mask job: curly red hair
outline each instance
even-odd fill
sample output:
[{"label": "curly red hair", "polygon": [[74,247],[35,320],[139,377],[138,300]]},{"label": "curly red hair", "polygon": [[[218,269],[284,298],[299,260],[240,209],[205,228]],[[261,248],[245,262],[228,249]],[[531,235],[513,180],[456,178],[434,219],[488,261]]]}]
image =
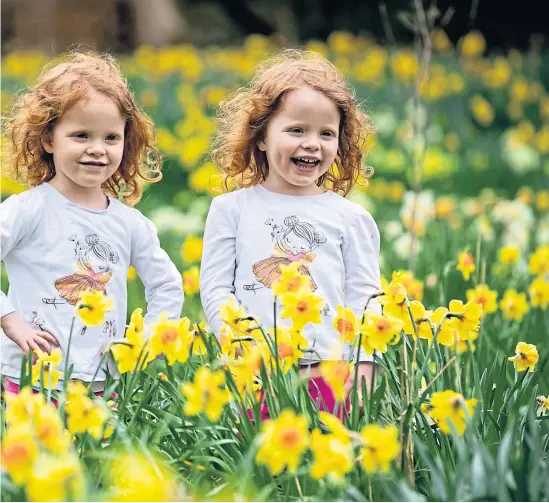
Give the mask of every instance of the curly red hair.
[{"label": "curly red hair", "polygon": [[353,92],[337,68],[323,57],[312,52],[290,49],[267,61],[260,67],[249,85],[239,89],[225,101],[221,102],[218,114],[218,132],[212,157],[226,175],[225,184],[227,189],[231,181],[238,187],[247,187],[262,183],[267,177],[269,170],[266,154],[258,148],[258,142],[264,138],[268,122],[281,107],[285,96],[289,91],[306,86],[322,93],[335,102],[341,114],[339,144],[334,166],[316,181],[317,185],[325,187],[346,196],[362,175],[365,180],[373,175],[373,168],[361,165],[367,137],[376,132],[369,116],[362,112]]},{"label": "curly red hair", "polygon": [[153,123],[138,106],[113,56],[90,53],[71,52],[60,62],[55,62],[44,69],[36,84],[19,95],[15,101],[6,129],[11,143],[10,166],[16,177],[25,180],[31,188],[55,177],[54,157],[43,148],[42,140],[50,135],[57,121],[75,104],[97,93],[105,94],[117,105],[125,122],[124,152],[119,168],[103,185],[104,192],[117,198],[122,189],[122,196],[126,203],[134,206],[141,198],[143,189],[139,179],[154,183],[161,179],[161,155],[155,144],[155,132]]}]

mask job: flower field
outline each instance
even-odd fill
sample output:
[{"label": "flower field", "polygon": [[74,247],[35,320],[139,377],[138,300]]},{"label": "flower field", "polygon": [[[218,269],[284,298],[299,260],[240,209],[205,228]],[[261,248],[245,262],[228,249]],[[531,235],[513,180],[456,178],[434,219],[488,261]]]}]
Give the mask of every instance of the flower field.
[{"label": "flower field", "polygon": [[[145,340],[143,287],[132,269],[128,272],[130,309],[125,339],[113,343],[105,358],[113,358],[122,377],[108,380],[104,396],[96,397],[82,383],[65,381],[63,392],[49,390],[63,374],[55,369],[67,356],[59,352],[39,355],[22,382],[39,384],[44,393],[33,395],[29,389],[2,398],[2,500],[188,501],[364,501],[549,500],[549,56],[535,49],[486,55],[483,35],[472,31],[454,48],[441,30],[432,32],[433,57],[426,74],[416,54],[407,48],[389,48],[347,33],[334,32],[326,43],[310,42],[308,48],[328,56],[350,79],[379,132],[369,141],[367,161],[376,171],[371,180],[355,188],[349,198],[364,205],[373,215],[381,232],[382,317],[366,312],[361,320],[341,306],[334,322],[342,340],[376,353],[379,370],[370,390],[364,381],[350,390],[350,407],[345,408],[344,384],[350,374],[359,372],[354,362],[323,362],[320,370],[339,401],[338,415],[320,412],[308,392],[308,380],[297,365],[305,344],[299,333],[305,324],[320,322],[319,297],[303,288],[296,292],[292,285],[300,282],[299,272],[290,266],[276,285],[284,308],[278,315],[293,321],[291,329],[262,327],[231,299],[220,308],[226,326],[219,341],[207,333],[198,292],[203,227],[211,199],[222,190],[221,175],[208,157],[213,141],[217,103],[250,78],[256,65],[277,49],[269,39],[251,35],[241,47],[197,49],[188,45],[160,50],[144,47],[119,60],[134,93],[158,126],[158,142],[165,159],[163,181],[147,187],[138,208],[156,223],[162,244],[182,272],[186,298],[181,321],[158,319]],[[11,96],[34,79],[47,58],[39,53],[17,53],[3,57],[2,111],[7,112]],[[101,324],[112,299],[90,294],[76,306],[75,316],[87,325]],[[1,189],[3,199],[26,188],[3,174]],[[270,420],[261,421],[262,404],[269,408]],[[296,311],[296,301],[307,306],[307,317]]]}]

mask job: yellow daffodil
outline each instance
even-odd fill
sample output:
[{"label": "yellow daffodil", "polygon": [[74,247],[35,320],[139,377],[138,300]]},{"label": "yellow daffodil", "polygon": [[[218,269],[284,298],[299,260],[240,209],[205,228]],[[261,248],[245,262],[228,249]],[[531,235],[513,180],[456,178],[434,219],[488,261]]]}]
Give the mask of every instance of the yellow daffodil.
[{"label": "yellow daffodil", "polygon": [[486,284],[480,284],[475,288],[466,290],[467,302],[473,302],[482,305],[483,311],[483,315],[492,313],[497,311],[497,298],[498,294],[495,290],[490,290]]},{"label": "yellow daffodil", "polygon": [[63,373],[55,369],[62,361],[62,354],[60,348],[54,348],[50,355],[39,349],[35,350],[35,353],[39,356],[32,368],[31,379],[33,385],[37,384],[40,380],[41,373],[43,372],[43,384],[46,389],[54,389]]},{"label": "yellow daffodil", "polygon": [[211,372],[209,368],[204,366],[199,368],[195,375],[193,383],[186,382],[181,387],[181,391],[185,399],[184,413],[190,416],[197,415],[203,413],[212,422],[217,422],[221,416],[225,406],[230,400],[230,395],[229,390],[225,388],[225,378],[223,372],[219,370]]},{"label": "yellow daffodil", "polygon": [[407,270],[397,270],[392,273],[392,283],[400,282],[405,288],[409,298],[421,301],[423,298],[423,289],[424,287],[423,282],[415,278],[412,272]]},{"label": "yellow daffodil", "polygon": [[[420,339],[431,341],[433,337],[433,331],[430,324],[429,315],[433,313],[427,310],[426,310],[422,303],[416,300],[414,300],[409,303],[410,310]],[[413,325],[411,323],[405,323],[404,331],[415,337],[415,333],[413,329]]]},{"label": "yellow daffodil", "polygon": [[71,445],[70,436],[67,435],[63,425],[58,410],[51,404],[46,404],[41,410],[39,416],[35,418],[34,423],[36,437],[40,445],[46,447],[52,454],[60,454],[68,452]]},{"label": "yellow daffodil", "polygon": [[74,434],[87,432],[96,439],[102,438],[104,427],[109,418],[109,414],[107,406],[99,399],[94,401],[88,395],[88,389],[81,381],[69,382],[65,409],[68,415],[67,426],[70,433]]},{"label": "yellow daffodil", "polygon": [[235,296],[231,295],[226,302],[221,304],[219,308],[220,319],[226,323],[236,334],[245,335],[249,335],[252,330],[257,326],[257,322],[250,317],[243,306],[239,304]]},{"label": "yellow daffodil", "polygon": [[456,269],[462,272],[463,278],[468,281],[472,272],[474,272],[476,268],[473,257],[469,252],[461,252],[458,256],[458,263]]},{"label": "yellow daffodil", "polygon": [[221,328],[220,333],[218,339],[220,347],[220,354],[219,359],[224,357],[228,360],[231,360],[235,358],[236,346],[233,342],[235,336],[231,329],[227,324],[223,324]]},{"label": "yellow daffodil", "polygon": [[514,364],[518,372],[522,372],[528,368],[530,372],[533,372],[535,367],[539,360],[539,355],[536,346],[532,344],[528,344],[524,342],[519,342],[516,347],[514,356],[507,359]]},{"label": "yellow daffodil", "polygon": [[379,303],[383,305],[394,304],[402,304],[407,296],[407,291],[403,284],[399,282],[392,281],[392,282],[388,284],[386,288],[382,291],[385,293],[378,298]]},{"label": "yellow daffodil", "polygon": [[361,462],[365,473],[388,472],[390,468],[390,464],[398,455],[400,448],[398,437],[398,431],[395,425],[391,425],[384,427],[374,424],[368,424],[362,429],[360,433],[363,445],[361,452]]},{"label": "yellow daffodil", "polygon": [[475,58],[482,55],[486,49],[486,44],[485,40],[483,36],[480,32],[473,30],[465,35],[459,40],[458,45],[461,56],[468,58]]},{"label": "yellow daffodil", "polygon": [[543,275],[549,273],[549,245],[545,245],[539,247],[529,258],[529,270],[531,274],[536,275]]},{"label": "yellow daffodil", "polygon": [[184,262],[189,263],[197,262],[201,260],[203,248],[203,242],[202,238],[194,236],[188,236],[185,240],[181,247],[181,256]]},{"label": "yellow daffodil", "polygon": [[353,345],[357,330],[357,321],[352,309],[338,304],[337,309],[337,315],[333,322],[333,327],[337,330],[340,335],[340,342],[348,342]]},{"label": "yellow daffodil", "polygon": [[476,399],[469,399],[465,400],[462,394],[449,390],[433,393],[431,398],[430,411],[431,416],[436,422],[441,430],[447,434],[451,432],[450,423],[452,423],[458,435],[462,436],[465,430],[466,424],[466,414],[472,417],[477,401]]},{"label": "yellow daffodil", "polygon": [[265,352],[255,345],[248,349],[241,358],[229,363],[229,368],[236,384],[239,393],[243,398],[247,394],[251,396],[255,396],[257,391],[262,387],[258,381],[258,377]]},{"label": "yellow daffodil", "polygon": [[500,307],[503,314],[504,318],[520,322],[524,316],[529,310],[529,308],[525,293],[519,293],[513,289],[506,290],[502,299],[500,302]]},{"label": "yellow daffodil", "polygon": [[346,398],[344,386],[353,368],[353,364],[343,360],[323,360],[320,365],[320,369],[321,375],[331,389],[338,401],[342,402]]},{"label": "yellow daffodil", "polygon": [[292,319],[294,327],[299,330],[309,323],[313,323],[318,324],[322,323],[321,311],[324,305],[324,299],[320,296],[314,294],[306,286],[294,295],[284,295],[282,298],[283,309],[281,315],[282,318],[288,318]]},{"label": "yellow daffodil", "polygon": [[142,309],[138,308],[131,314],[130,323],[126,331],[125,338],[119,343],[112,343],[110,348],[117,363],[118,369],[121,374],[135,370],[139,359],[141,355],[140,368],[143,369],[153,360],[155,356],[150,348],[148,347],[144,332],[144,319],[142,315]]},{"label": "yellow daffodil", "polygon": [[[277,327],[276,334],[276,340],[278,355],[283,364],[281,369],[285,372],[288,372],[303,356],[301,348],[307,346],[307,340],[302,337],[299,333],[291,329],[287,329],[282,327]],[[274,329],[269,329],[268,333],[275,341],[275,333]],[[305,346],[302,346],[303,339],[306,342]],[[269,359],[269,354],[265,356]]]},{"label": "yellow daffodil", "polygon": [[280,267],[281,274],[277,281],[273,282],[272,291],[275,296],[280,296],[290,294],[296,294],[305,286],[310,284],[310,280],[306,275],[301,274],[300,270],[301,264],[297,261],[287,265],[281,264]]},{"label": "yellow daffodil", "polygon": [[179,320],[173,320],[167,319],[166,313],[162,313],[155,324],[151,328],[152,335],[150,339],[150,345],[153,355],[165,354],[168,365],[172,365],[176,362],[184,363],[188,359],[190,345],[193,339],[191,328],[191,321],[187,318],[183,318]]},{"label": "yellow daffodil", "polygon": [[495,112],[492,104],[481,95],[476,95],[471,98],[470,105],[473,116],[478,123],[485,127],[489,127],[493,123],[495,116]]},{"label": "yellow daffodil", "polygon": [[207,192],[214,196],[222,192],[222,180],[223,176],[221,170],[219,170],[213,162],[206,162],[191,172],[189,178],[189,187],[196,192]]},{"label": "yellow daffodil", "polygon": [[30,386],[26,386],[20,390],[19,394],[11,393],[5,393],[4,397],[6,402],[5,416],[6,424],[11,425],[25,423],[34,421],[40,416],[42,411],[46,405],[45,395],[34,393]]},{"label": "yellow daffodil", "polygon": [[418,74],[420,66],[416,54],[411,50],[406,49],[395,52],[391,59],[391,69],[394,75],[400,80],[407,83],[412,82]]},{"label": "yellow daffodil", "polygon": [[445,218],[452,214],[455,210],[456,204],[455,198],[448,196],[439,197],[436,201],[435,206],[435,213],[437,218]]},{"label": "yellow daffodil", "polygon": [[85,487],[85,479],[78,459],[73,453],[65,453],[64,455],[55,457],[48,455],[41,455],[36,462],[26,487],[27,495],[31,501],[79,501],[84,497]]},{"label": "yellow daffodil", "polygon": [[150,453],[132,452],[120,452],[109,458],[110,462],[106,465],[105,472],[108,482],[107,486],[109,491],[107,500],[112,501],[180,501],[184,498],[177,479],[177,474],[158,456]]},{"label": "yellow daffodil", "polygon": [[[360,325],[359,330],[363,335],[363,347],[367,353],[372,354],[369,350],[368,346],[383,353],[387,351],[387,344],[395,343],[399,340],[401,330],[405,327],[405,323],[399,318],[388,315],[378,315],[373,313],[367,312],[364,317],[364,322]],[[386,308],[391,307],[389,304]]]},{"label": "yellow daffodil", "polygon": [[504,246],[498,251],[499,262],[506,265],[510,265],[515,264],[519,260],[520,256],[520,248],[513,246]]},{"label": "yellow daffodil", "polygon": [[343,424],[339,418],[328,412],[320,411],[319,414],[319,420],[330,430],[330,434],[334,435],[341,440],[345,442],[350,442],[350,432]]},{"label": "yellow daffodil", "polygon": [[195,265],[183,272],[183,287],[185,295],[190,296],[196,295],[199,291],[200,271],[199,267]]},{"label": "yellow daffodil", "polygon": [[296,416],[293,410],[285,409],[276,419],[268,420],[263,424],[262,433],[259,438],[260,446],[256,455],[256,459],[257,463],[267,465],[270,471],[274,475],[278,475],[286,467],[293,472],[297,470],[303,454],[307,448],[309,443],[308,420],[303,416]]},{"label": "yellow daffodil", "polygon": [[354,464],[353,459],[353,448],[350,439],[346,442],[336,435],[330,434],[324,434],[318,429],[314,429],[311,435],[310,442],[310,448],[314,455],[314,461],[310,469],[310,475],[315,479],[320,479],[327,476],[332,477],[338,480],[342,479],[346,474],[352,470]]},{"label": "yellow daffodil", "polygon": [[192,329],[192,350],[193,354],[203,355],[207,354],[207,349],[203,339],[203,336],[207,338],[208,334],[206,332],[206,325],[204,321],[203,321],[198,324],[197,323],[193,324]]},{"label": "yellow daffodil", "polygon": [[1,447],[1,453],[2,469],[8,473],[15,484],[20,485],[27,482],[32,475],[34,462],[38,455],[38,448],[31,423],[12,424],[3,436]]},{"label": "yellow daffodil", "polygon": [[[538,134],[536,138],[536,142],[539,150],[546,154],[549,153],[549,126],[544,126]],[[549,208],[549,190],[541,190],[536,193],[535,204],[537,209],[541,212],[546,212]]]},{"label": "yellow daffodil", "polygon": [[539,276],[531,283],[528,289],[528,294],[529,292],[532,307],[538,307],[544,310],[549,306],[549,281],[545,280],[544,276]]},{"label": "yellow daffodil", "polygon": [[437,338],[437,342],[442,345],[450,347],[454,347],[459,337],[457,326],[458,321],[457,318],[445,318],[449,311],[443,307],[439,307],[431,314],[430,318],[435,327],[435,333],[438,329]]},{"label": "yellow daffodil", "polygon": [[104,323],[105,313],[111,311],[114,306],[113,300],[106,296],[100,291],[86,291],[81,295],[76,307],[77,314],[86,326],[100,326]]},{"label": "yellow daffodil", "polygon": [[462,340],[468,340],[471,335],[471,332],[478,332],[483,311],[482,310],[482,305],[473,301],[469,302],[464,305],[461,300],[450,300],[449,307],[450,314],[457,319],[455,326],[458,330],[459,338]]}]

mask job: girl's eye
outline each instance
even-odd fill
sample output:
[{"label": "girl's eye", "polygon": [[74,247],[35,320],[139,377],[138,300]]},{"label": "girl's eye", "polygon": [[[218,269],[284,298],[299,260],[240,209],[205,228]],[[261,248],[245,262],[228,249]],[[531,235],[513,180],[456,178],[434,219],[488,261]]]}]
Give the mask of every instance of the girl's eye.
[{"label": "girl's eye", "polygon": [[335,137],[335,133],[334,133],[331,131],[325,131],[321,133],[324,137],[325,136]]},{"label": "girl's eye", "polygon": [[73,136],[80,139],[84,139],[87,138],[87,134],[82,132],[78,133],[73,134]]},{"label": "girl's eye", "polygon": [[114,141],[118,140],[118,136],[114,134],[109,134],[111,135],[107,135],[106,140],[109,141]]},{"label": "girl's eye", "polygon": [[299,128],[291,128],[287,131],[294,133],[302,133],[303,131],[303,129]]}]

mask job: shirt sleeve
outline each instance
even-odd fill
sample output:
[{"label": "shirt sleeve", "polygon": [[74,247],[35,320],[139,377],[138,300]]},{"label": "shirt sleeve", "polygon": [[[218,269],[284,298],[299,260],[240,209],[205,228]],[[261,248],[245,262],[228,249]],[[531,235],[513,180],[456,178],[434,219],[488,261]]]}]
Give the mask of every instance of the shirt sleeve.
[{"label": "shirt sleeve", "polygon": [[[380,248],[380,237],[378,228],[372,216],[361,207],[360,211],[355,214],[353,220],[350,224],[343,248],[343,256],[345,272],[346,307],[350,307],[359,321],[362,317],[367,303],[367,310],[381,315],[381,307],[376,298],[370,298],[381,289],[379,256]],[[360,352],[359,361],[373,361],[373,356],[367,355],[361,348]]]},{"label": "shirt sleeve", "polygon": [[231,295],[235,293],[236,243],[236,236],[238,217],[238,211],[229,198],[223,196],[219,196],[213,199],[206,222],[204,234],[200,279],[200,290],[202,306],[208,322],[215,335],[219,336],[222,323],[219,316],[219,306],[228,300]]},{"label": "shirt sleeve", "polygon": [[147,310],[144,324],[149,325],[154,322],[162,312],[166,312],[169,319],[180,319],[184,298],[182,284],[182,277],[178,270],[165,251],[161,248],[155,225],[148,219],[138,212],[138,218],[137,231],[133,237],[130,263],[136,270],[145,287],[145,298],[147,305]]},{"label": "shirt sleeve", "polygon": [[[31,204],[31,199],[24,194],[11,196],[0,204],[0,261],[4,259],[30,231],[30,225],[36,212],[35,205]],[[0,290],[0,318],[15,311],[14,307],[6,295]]]}]

